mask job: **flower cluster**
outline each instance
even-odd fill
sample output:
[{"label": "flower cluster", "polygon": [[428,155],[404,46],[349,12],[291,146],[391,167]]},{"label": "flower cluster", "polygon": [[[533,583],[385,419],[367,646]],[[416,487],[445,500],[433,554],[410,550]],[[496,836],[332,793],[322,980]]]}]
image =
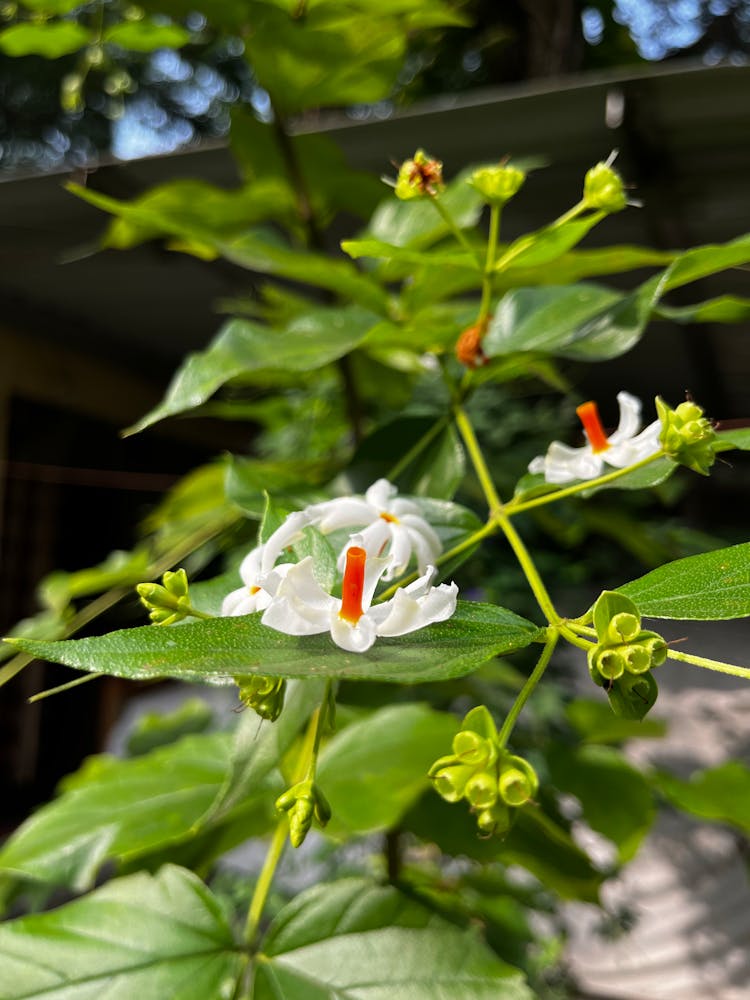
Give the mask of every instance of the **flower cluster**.
[{"label": "flower cluster", "polygon": [[717,438],[711,422],[705,417],[703,409],[691,400],[687,400],[672,410],[660,397],[656,397],[656,407],[661,423],[661,431],[660,440],[664,451],[667,456],[701,474],[708,475],[716,456],[715,449]]},{"label": "flower cluster", "polygon": [[486,835],[505,832],[510,828],[513,817],[512,811],[531,801],[538,790],[538,779],[532,767],[522,758],[512,754],[500,745],[494,721],[484,705],[475,708],[466,716],[452,744],[453,753],[438,759],[428,772],[436,791],[449,803],[466,799],[476,814],[479,830]]},{"label": "flower cluster", "polygon": [[[377,637],[397,637],[450,617],[456,608],[457,590],[455,583],[432,586],[437,571],[433,564],[442,550],[439,537],[419,512],[417,503],[397,496],[397,489],[383,478],[371,486],[363,497],[349,496],[312,505],[290,515],[268,539],[245,557],[239,569],[244,585],[224,598],[222,615],[241,615],[263,611],[262,623],[278,631],[299,636],[329,632],[334,642],[346,651],[361,653],[370,649]],[[313,559],[310,555],[297,562],[276,563],[285,551],[303,539],[305,528],[314,528],[326,536],[343,529],[361,529],[347,537],[338,557],[338,568],[342,575],[340,598],[325,590],[316,577]],[[421,576],[408,586],[398,588],[391,599],[373,605],[377,583],[402,575],[414,556]]]}]

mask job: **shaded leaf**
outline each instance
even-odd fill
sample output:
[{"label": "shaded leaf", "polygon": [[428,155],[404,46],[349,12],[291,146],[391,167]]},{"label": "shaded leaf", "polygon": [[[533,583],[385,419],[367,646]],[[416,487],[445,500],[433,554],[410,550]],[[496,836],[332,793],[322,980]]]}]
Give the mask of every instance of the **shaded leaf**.
[{"label": "shaded leaf", "polygon": [[676,806],[704,819],[727,823],[738,828],[746,833],[750,833],[750,768],[738,761],[730,761],[715,768],[694,773],[688,782],[665,773],[658,773],[655,778],[656,787]]},{"label": "shaded leaf", "polygon": [[569,722],[581,739],[587,743],[603,744],[618,743],[635,738],[658,738],[665,735],[667,728],[666,723],[660,720],[645,720],[641,721],[619,718],[613,715],[610,707],[605,702],[585,699],[576,699],[566,706],[565,713]]},{"label": "shaded leaf", "polygon": [[45,24],[22,23],[14,24],[0,31],[0,50],[9,56],[16,57],[30,55],[38,55],[48,59],[55,59],[78,51],[90,42],[93,37],[90,31],[80,24],[70,21],[59,21]]}]

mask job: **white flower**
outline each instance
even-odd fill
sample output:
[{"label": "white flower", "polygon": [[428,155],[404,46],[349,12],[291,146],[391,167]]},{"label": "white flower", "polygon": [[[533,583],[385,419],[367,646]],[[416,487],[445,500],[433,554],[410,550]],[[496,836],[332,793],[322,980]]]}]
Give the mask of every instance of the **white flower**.
[{"label": "white flower", "polygon": [[657,453],[661,448],[659,440],[661,422],[657,419],[638,434],[641,424],[641,401],[623,390],[617,396],[620,409],[620,417],[617,429],[608,437],[602,426],[595,402],[587,402],[578,407],[576,411],[584,427],[588,443],[580,448],[573,448],[557,441],[552,442],[545,456],[535,457],[528,467],[531,473],[543,473],[548,483],[561,484],[577,480],[593,479],[601,475],[606,464],[618,468],[625,468]]},{"label": "white flower", "polygon": [[[240,616],[266,609],[271,599],[269,594],[261,588],[259,580],[262,575],[274,568],[276,561],[284,549],[300,540],[304,529],[310,522],[305,512],[296,512],[289,515],[282,524],[268,539],[266,543],[251,550],[240,565],[239,574],[243,582],[243,586],[229,593],[223,600],[221,616]],[[292,564],[283,564],[275,568],[277,573],[284,577]]]},{"label": "white flower", "polygon": [[332,639],[339,647],[352,652],[364,652],[372,646],[378,636],[400,636],[450,617],[455,611],[458,589],[455,583],[430,586],[437,570],[430,566],[424,575],[407,587],[399,588],[393,598],[380,604],[372,605],[375,589],[391,560],[370,556],[360,544],[362,536],[354,536],[347,552],[341,600],[325,592],[314,577],[312,557],[307,557],[281,574],[279,567],[262,578],[262,588],[272,597],[261,619],[263,624],[290,635],[311,635],[330,631]]},{"label": "white flower", "polygon": [[[363,497],[344,497],[312,505],[304,512],[321,532],[326,534],[339,529],[350,528],[362,528],[360,545],[371,556],[390,555],[391,560],[383,574],[384,580],[391,580],[405,573],[414,551],[420,573],[424,574],[428,566],[433,564],[442,550],[440,539],[434,530],[420,514],[416,502],[397,497],[397,488],[385,479],[378,479],[366,492]],[[339,571],[343,570],[350,541],[339,556]]]}]

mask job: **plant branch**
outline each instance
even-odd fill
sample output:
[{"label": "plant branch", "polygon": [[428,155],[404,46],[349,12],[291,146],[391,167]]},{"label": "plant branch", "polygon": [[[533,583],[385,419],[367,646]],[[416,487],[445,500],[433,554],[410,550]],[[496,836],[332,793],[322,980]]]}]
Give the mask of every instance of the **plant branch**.
[{"label": "plant branch", "polygon": [[547,667],[560,636],[560,632],[554,628],[550,628],[547,635],[547,639],[537,664],[518,695],[505,720],[498,735],[498,742],[500,747],[505,747],[521,711],[541,679]]},{"label": "plant branch", "polygon": [[717,672],[746,679],[750,679],[750,668],[742,667],[724,662],[711,659],[692,654],[679,652],[670,648],[667,652],[669,658],[701,667]]}]

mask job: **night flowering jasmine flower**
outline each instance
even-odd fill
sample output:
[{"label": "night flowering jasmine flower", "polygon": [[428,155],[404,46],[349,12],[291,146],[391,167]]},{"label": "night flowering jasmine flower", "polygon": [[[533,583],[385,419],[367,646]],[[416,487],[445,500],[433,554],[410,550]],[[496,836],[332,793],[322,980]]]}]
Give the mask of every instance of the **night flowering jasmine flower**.
[{"label": "night flowering jasmine flower", "polygon": [[[243,586],[229,593],[223,600],[221,612],[222,616],[240,616],[266,609],[271,599],[269,594],[260,587],[259,580],[261,575],[271,570],[284,549],[302,539],[302,531],[310,522],[305,512],[295,512],[287,517],[280,527],[269,537],[266,543],[251,550],[240,565],[239,574],[243,582]],[[288,571],[292,564],[283,564],[275,568],[278,574],[284,576]]]},{"label": "night flowering jasmine flower", "polygon": [[656,420],[639,433],[641,422],[641,401],[623,390],[617,396],[620,409],[620,418],[618,427],[611,435],[607,435],[601,423],[596,403],[591,400],[578,407],[576,411],[583,425],[588,443],[580,448],[573,448],[557,441],[552,442],[545,456],[539,456],[533,459],[528,468],[531,473],[542,473],[548,483],[561,484],[577,480],[594,479],[602,474],[605,464],[618,468],[625,468],[661,451],[659,439],[661,422]]},{"label": "night flowering jasmine flower", "polygon": [[437,570],[429,566],[426,573],[407,587],[399,588],[390,600],[372,606],[372,600],[378,583],[392,560],[369,555],[361,543],[361,536],[354,536],[347,551],[341,599],[333,597],[322,588],[314,576],[312,557],[307,557],[281,574],[282,566],[266,574],[261,581],[263,589],[272,597],[261,619],[263,624],[290,635],[312,635],[330,631],[332,640],[340,647],[350,652],[365,652],[373,645],[377,637],[397,637],[449,618],[455,611],[458,589],[455,583],[430,586]]},{"label": "night flowering jasmine flower", "polygon": [[[402,575],[407,569],[412,553],[415,553],[420,573],[424,574],[427,568],[434,563],[442,548],[438,535],[420,514],[418,505],[414,502],[397,496],[397,488],[385,479],[379,479],[365,492],[364,497],[348,496],[312,505],[304,512],[318,529],[325,534],[341,529],[362,528],[359,545],[371,556],[382,556],[386,551],[390,558],[383,572],[383,579],[387,581]],[[343,572],[348,545],[339,556],[339,570]]]}]

